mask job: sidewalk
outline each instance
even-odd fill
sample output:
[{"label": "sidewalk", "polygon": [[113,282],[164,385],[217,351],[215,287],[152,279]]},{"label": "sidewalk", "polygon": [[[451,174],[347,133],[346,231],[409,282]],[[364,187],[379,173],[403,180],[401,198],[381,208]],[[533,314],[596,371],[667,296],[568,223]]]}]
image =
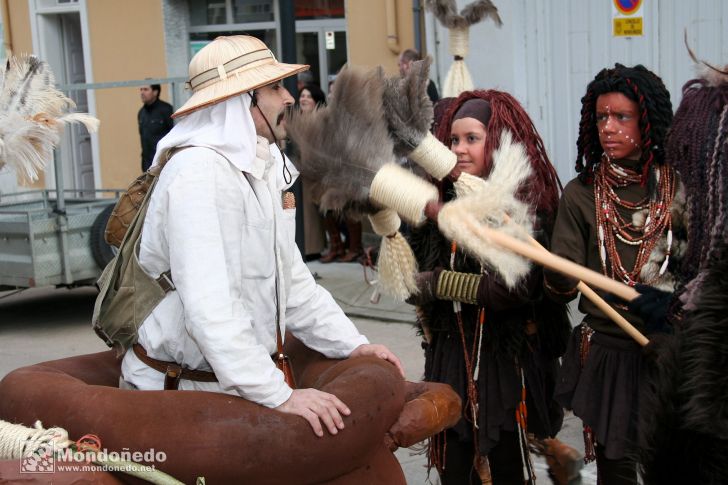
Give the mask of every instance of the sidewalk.
[{"label": "sidewalk", "polygon": [[[387,295],[381,295],[378,303],[372,303],[371,299],[376,286],[368,284],[365,279],[363,267],[357,263],[335,263],[323,264],[318,261],[312,261],[307,264],[312,273],[321,278],[316,281],[329,291],[348,316],[396,322],[415,323],[414,308],[403,302],[397,302]],[[370,272],[368,276],[376,278],[376,274]]]},{"label": "sidewalk", "polygon": [[[394,301],[390,296],[382,295],[377,305],[370,301],[375,288],[366,282],[362,266],[356,263],[335,263],[323,264],[317,261],[307,262],[310,271],[317,277],[317,282],[329,291],[349,317],[353,319],[360,331],[373,342],[387,345],[402,361],[408,380],[415,381],[421,380],[424,367],[424,357],[420,344],[421,337],[416,335],[414,309],[411,305]],[[421,484],[428,483],[426,471],[426,457],[415,450],[400,449],[396,453],[409,484]],[[583,440],[580,419],[567,412],[558,438],[583,452]],[[552,483],[547,477],[547,468],[543,459],[537,457],[534,461],[538,485]],[[596,484],[596,470],[595,463],[590,463],[581,472],[581,485]],[[429,478],[429,483],[436,485],[440,483],[434,471]],[[376,278],[376,274],[369,274],[370,278]]]}]

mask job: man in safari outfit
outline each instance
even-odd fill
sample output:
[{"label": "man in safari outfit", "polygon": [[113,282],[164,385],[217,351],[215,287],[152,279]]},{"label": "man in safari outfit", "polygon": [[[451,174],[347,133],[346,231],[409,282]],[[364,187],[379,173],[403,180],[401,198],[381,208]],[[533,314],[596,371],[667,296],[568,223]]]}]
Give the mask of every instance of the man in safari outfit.
[{"label": "man in safari outfit", "polygon": [[282,194],[293,182],[295,170],[275,144],[285,137],[284,111],[295,102],[280,80],[306,70],[308,66],[279,63],[265,44],[250,36],[218,37],[195,55],[189,66],[189,85],[194,95],[173,115],[178,120],[172,131],[159,142],[153,165],[168,159],[151,198],[142,232],[139,258],[142,269],[155,277],[170,270],[174,287],[140,326],[137,350],[128,350],[122,363],[123,386],[147,390],[164,388],[165,374],[146,364],[143,358],[215,374],[212,383],[181,378],[178,389],[229,393],[307,419],[317,435],[322,436],[324,426],[332,435],[344,427],[342,416],[351,413],[345,404],[333,395],[313,389],[291,389],[270,357],[276,350],[277,321],[281,332],[289,331],[309,347],[331,358],[372,355],[388,360],[402,372],[399,360],[384,346],[370,344],[345,315],[327,291],[315,283],[294,242],[295,209],[283,209]]}]

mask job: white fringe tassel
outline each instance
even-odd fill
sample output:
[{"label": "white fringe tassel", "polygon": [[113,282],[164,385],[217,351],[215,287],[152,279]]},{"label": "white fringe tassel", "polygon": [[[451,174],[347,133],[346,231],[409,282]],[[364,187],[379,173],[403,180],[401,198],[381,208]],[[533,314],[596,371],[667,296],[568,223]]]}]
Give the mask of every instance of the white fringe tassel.
[{"label": "white fringe tassel", "polygon": [[435,186],[394,163],[389,163],[382,166],[374,177],[370,189],[370,200],[383,207],[393,209],[408,222],[415,225],[421,225],[425,220],[424,209],[428,202],[437,201],[439,197],[438,191]]},{"label": "white fringe tassel", "polygon": [[403,301],[419,291],[416,284],[415,276],[418,270],[417,261],[407,241],[398,231],[402,221],[393,209],[385,209],[369,216],[373,231],[382,237],[377,265],[379,277],[379,284],[383,291],[398,300]]},{"label": "white fringe tassel", "polygon": [[430,133],[428,132],[426,136],[418,146],[410,153],[409,158],[425,169],[427,173],[438,180],[441,180],[450,173],[457,163],[457,156],[446,146]]}]

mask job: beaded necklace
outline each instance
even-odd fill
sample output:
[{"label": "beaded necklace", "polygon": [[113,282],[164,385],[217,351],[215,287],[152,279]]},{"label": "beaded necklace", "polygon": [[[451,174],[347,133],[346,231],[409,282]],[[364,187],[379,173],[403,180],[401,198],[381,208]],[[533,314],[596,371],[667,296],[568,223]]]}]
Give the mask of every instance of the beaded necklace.
[{"label": "beaded necklace", "polygon": [[[671,252],[672,236],[671,206],[675,187],[674,170],[670,167],[655,167],[657,182],[657,197],[651,200],[648,195],[636,202],[623,201],[614,190],[641,182],[643,176],[638,172],[618,165],[605,156],[595,171],[594,190],[595,210],[600,258],[603,274],[632,286],[640,281],[640,270],[648,260],[660,237],[667,229],[667,243],[666,256],[658,275],[663,275],[667,268]],[[639,246],[633,267],[629,272],[623,266],[616,241],[632,246]],[[643,227],[634,226],[631,217],[632,213],[647,208],[648,214]],[[620,208],[631,212],[627,220],[620,212]],[[644,281],[647,285],[653,281]]]}]

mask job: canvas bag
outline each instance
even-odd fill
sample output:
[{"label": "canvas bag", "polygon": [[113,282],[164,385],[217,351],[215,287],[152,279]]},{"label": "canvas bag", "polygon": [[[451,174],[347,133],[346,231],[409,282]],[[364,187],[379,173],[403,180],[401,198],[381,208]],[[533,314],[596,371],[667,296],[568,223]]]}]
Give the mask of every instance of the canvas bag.
[{"label": "canvas bag", "polygon": [[[105,343],[116,350],[119,356],[137,341],[137,332],[140,325],[170,290],[165,290],[158,280],[150,276],[141,268],[138,258],[141,231],[151,195],[158,179],[156,176],[128,228],[115,258],[107,265],[97,283],[99,291],[94,307],[92,322],[94,330]],[[172,284],[170,289],[174,289]]]},{"label": "canvas bag", "polygon": [[[168,292],[175,289],[169,272],[163,273],[156,278],[151,277],[141,268],[138,257],[141,234],[148,205],[162,169],[174,154],[189,147],[185,146],[169,150],[159,163],[136,179],[118,201],[107,224],[106,237],[108,243],[115,245],[120,239],[119,250],[115,258],[108,264],[97,282],[99,293],[95,302],[92,323],[93,329],[106,344],[117,351],[117,355],[121,355],[137,341],[139,327],[151,312],[158,305]],[[113,228],[114,237],[109,238]]]}]

